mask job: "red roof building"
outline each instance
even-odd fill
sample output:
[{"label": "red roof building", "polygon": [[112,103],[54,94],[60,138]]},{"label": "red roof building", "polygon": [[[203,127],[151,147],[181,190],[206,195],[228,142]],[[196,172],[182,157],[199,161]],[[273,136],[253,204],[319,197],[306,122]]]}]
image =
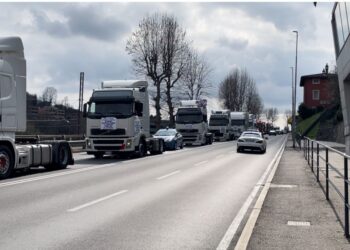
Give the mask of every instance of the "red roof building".
[{"label": "red roof building", "polygon": [[327,108],[331,106],[335,103],[339,90],[337,74],[327,73],[320,73],[322,74],[306,75],[302,76],[300,80],[300,86],[304,88],[304,97],[303,101],[305,105],[309,108],[313,108],[322,107]]}]

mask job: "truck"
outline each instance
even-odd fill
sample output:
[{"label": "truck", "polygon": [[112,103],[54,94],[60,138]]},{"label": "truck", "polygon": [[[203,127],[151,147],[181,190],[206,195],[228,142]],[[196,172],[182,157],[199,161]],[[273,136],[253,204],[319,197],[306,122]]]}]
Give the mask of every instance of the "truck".
[{"label": "truck", "polygon": [[101,89],[93,90],[92,96],[88,102],[84,104],[84,117],[86,117],[86,150],[87,154],[94,155],[95,158],[101,158],[107,153],[122,156],[132,156],[143,157],[149,152],[152,154],[162,154],[164,149],[164,140],[150,137],[150,116],[148,86],[148,82],[144,80],[110,80],[101,82]]},{"label": "truck", "polygon": [[184,145],[201,145],[212,144],[213,140],[213,134],[209,132],[207,114],[207,103],[206,99],[201,99],[199,100],[184,100],[180,101],[180,106],[177,111],[176,115],[175,126],[177,130],[181,133],[183,137]]},{"label": "truck", "polygon": [[70,165],[74,164],[74,161],[69,143],[63,140],[55,141],[34,141],[29,143],[25,141],[16,140],[16,132],[26,132],[26,60],[24,54],[24,49],[22,41],[20,37],[6,37],[0,39],[0,179],[4,179],[9,177],[17,170],[24,170],[33,167],[43,166],[48,169],[52,170],[57,169],[63,169]]},{"label": "truck", "polygon": [[231,121],[231,125],[235,139],[239,137],[243,131],[247,130],[248,126],[248,113],[246,112],[232,112],[230,113]]},{"label": "truck", "polygon": [[228,110],[219,110],[215,111],[213,110],[210,117],[209,122],[209,130],[213,135],[215,140],[218,141],[227,141],[233,139],[233,132],[231,128],[231,122],[230,111]]}]

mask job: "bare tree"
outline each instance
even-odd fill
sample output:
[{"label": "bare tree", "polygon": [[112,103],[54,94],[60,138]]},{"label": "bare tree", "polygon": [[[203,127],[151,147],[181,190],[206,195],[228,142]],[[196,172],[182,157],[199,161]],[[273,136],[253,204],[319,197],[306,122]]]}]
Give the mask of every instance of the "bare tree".
[{"label": "bare tree", "polygon": [[273,123],[277,120],[278,110],[277,108],[268,108],[266,111],[266,118],[272,122]]},{"label": "bare tree", "polygon": [[178,84],[180,79],[183,77],[186,71],[186,67],[188,62],[187,57],[188,57],[189,49],[188,44],[186,40],[186,32],[180,27],[178,23],[174,17],[170,17],[164,16],[163,20],[165,29],[164,40],[163,59],[162,61],[163,67],[167,73],[167,77],[165,79],[165,98],[167,106],[167,111],[169,115],[169,123],[172,127],[175,123],[174,110],[173,95],[173,91],[174,87]]},{"label": "bare tree", "polygon": [[187,59],[186,70],[182,84],[183,91],[181,93],[191,100],[195,100],[199,99],[204,95],[208,94],[208,90],[211,86],[209,79],[210,74],[212,70],[206,60],[198,55],[198,52],[192,49],[188,52]]},{"label": "bare tree", "polygon": [[155,103],[156,115],[156,127],[159,128],[161,120],[161,108],[160,104],[161,98],[161,84],[168,75],[169,75],[168,68],[164,68],[162,63],[164,50],[164,38],[165,22],[162,21],[167,17],[157,13],[153,15],[145,17],[139,24],[138,28],[127,41],[126,50],[132,57],[132,61],[135,71],[138,75],[150,77],[156,89],[153,99]]},{"label": "bare tree", "polygon": [[50,105],[54,105],[56,103],[57,97],[57,92],[56,88],[52,87],[46,87],[43,92],[42,97],[41,99],[45,102],[49,103]]},{"label": "bare tree", "polygon": [[224,80],[220,83],[219,88],[219,99],[222,101],[224,108],[234,111],[246,111],[257,116],[261,114],[263,110],[263,106],[261,98],[258,93],[255,81],[251,78],[246,70],[235,69],[229,73]]}]

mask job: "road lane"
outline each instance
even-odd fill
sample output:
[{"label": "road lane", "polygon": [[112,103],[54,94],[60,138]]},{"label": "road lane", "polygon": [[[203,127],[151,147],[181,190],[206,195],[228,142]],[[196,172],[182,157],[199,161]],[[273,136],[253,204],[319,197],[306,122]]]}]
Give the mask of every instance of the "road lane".
[{"label": "road lane", "polygon": [[[219,143],[205,147],[190,148],[183,151],[173,151],[167,154],[120,162],[104,168],[46,179],[0,188],[0,200],[5,201],[0,208],[0,234],[4,236],[0,240],[0,249],[6,249],[26,247],[30,241],[32,248],[88,249],[142,249],[146,248],[159,249],[192,249],[215,248],[231,222],[282,142],[282,136],[269,139],[268,151],[265,155],[255,154],[236,154],[233,142]],[[128,190],[128,192],[99,202],[74,213],[67,213],[67,210],[105,197],[119,190]],[[175,172],[177,173],[159,182],[155,179]],[[82,164],[77,168],[87,168],[92,165],[89,161],[86,165]],[[205,164],[195,165],[206,160]],[[21,242],[14,241],[21,238]],[[92,163],[97,161],[91,158]]]}]

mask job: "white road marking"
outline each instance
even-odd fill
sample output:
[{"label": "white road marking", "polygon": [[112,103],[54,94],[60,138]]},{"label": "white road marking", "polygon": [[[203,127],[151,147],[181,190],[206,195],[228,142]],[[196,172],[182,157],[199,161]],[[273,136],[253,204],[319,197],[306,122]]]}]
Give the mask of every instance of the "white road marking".
[{"label": "white road marking", "polygon": [[178,171],[175,171],[166,175],[161,176],[155,179],[160,180],[161,180],[176,174],[180,173],[182,171],[176,170]]},{"label": "white road marking", "polygon": [[287,224],[289,226],[307,226],[305,227],[311,226],[310,222],[306,221],[288,221]]},{"label": "white road marking", "polygon": [[[227,250],[229,247],[231,242],[235,235],[237,231],[239,226],[244,218],[244,217],[248,210],[250,205],[254,199],[259,190],[261,186],[262,185],[256,185],[246,200],[241,208],[229,227],[221,241],[216,249],[219,250]],[[264,183],[264,181],[272,168],[280,153],[283,152],[284,147],[286,142],[286,139],[279,149],[277,153],[259,180],[258,183]]]},{"label": "white road marking", "polygon": [[124,190],[117,192],[106,196],[95,200],[81,205],[67,210],[67,212],[75,212],[82,209],[96,204],[106,200],[110,199],[114,197],[125,193],[129,191],[127,190]]},{"label": "white road marking", "polygon": [[194,166],[199,166],[204,164],[208,162],[208,160],[204,160],[206,161],[197,162],[199,163],[194,164]]},{"label": "white road marking", "polygon": [[110,163],[92,167],[80,168],[82,169],[71,170],[59,173],[50,174],[42,176],[29,178],[15,181],[10,181],[2,183],[0,183],[0,188],[3,187],[11,186],[35,181],[48,179],[57,177],[62,176],[74,174],[102,168],[113,166],[119,163],[124,163],[122,162],[116,162],[114,163]]}]

